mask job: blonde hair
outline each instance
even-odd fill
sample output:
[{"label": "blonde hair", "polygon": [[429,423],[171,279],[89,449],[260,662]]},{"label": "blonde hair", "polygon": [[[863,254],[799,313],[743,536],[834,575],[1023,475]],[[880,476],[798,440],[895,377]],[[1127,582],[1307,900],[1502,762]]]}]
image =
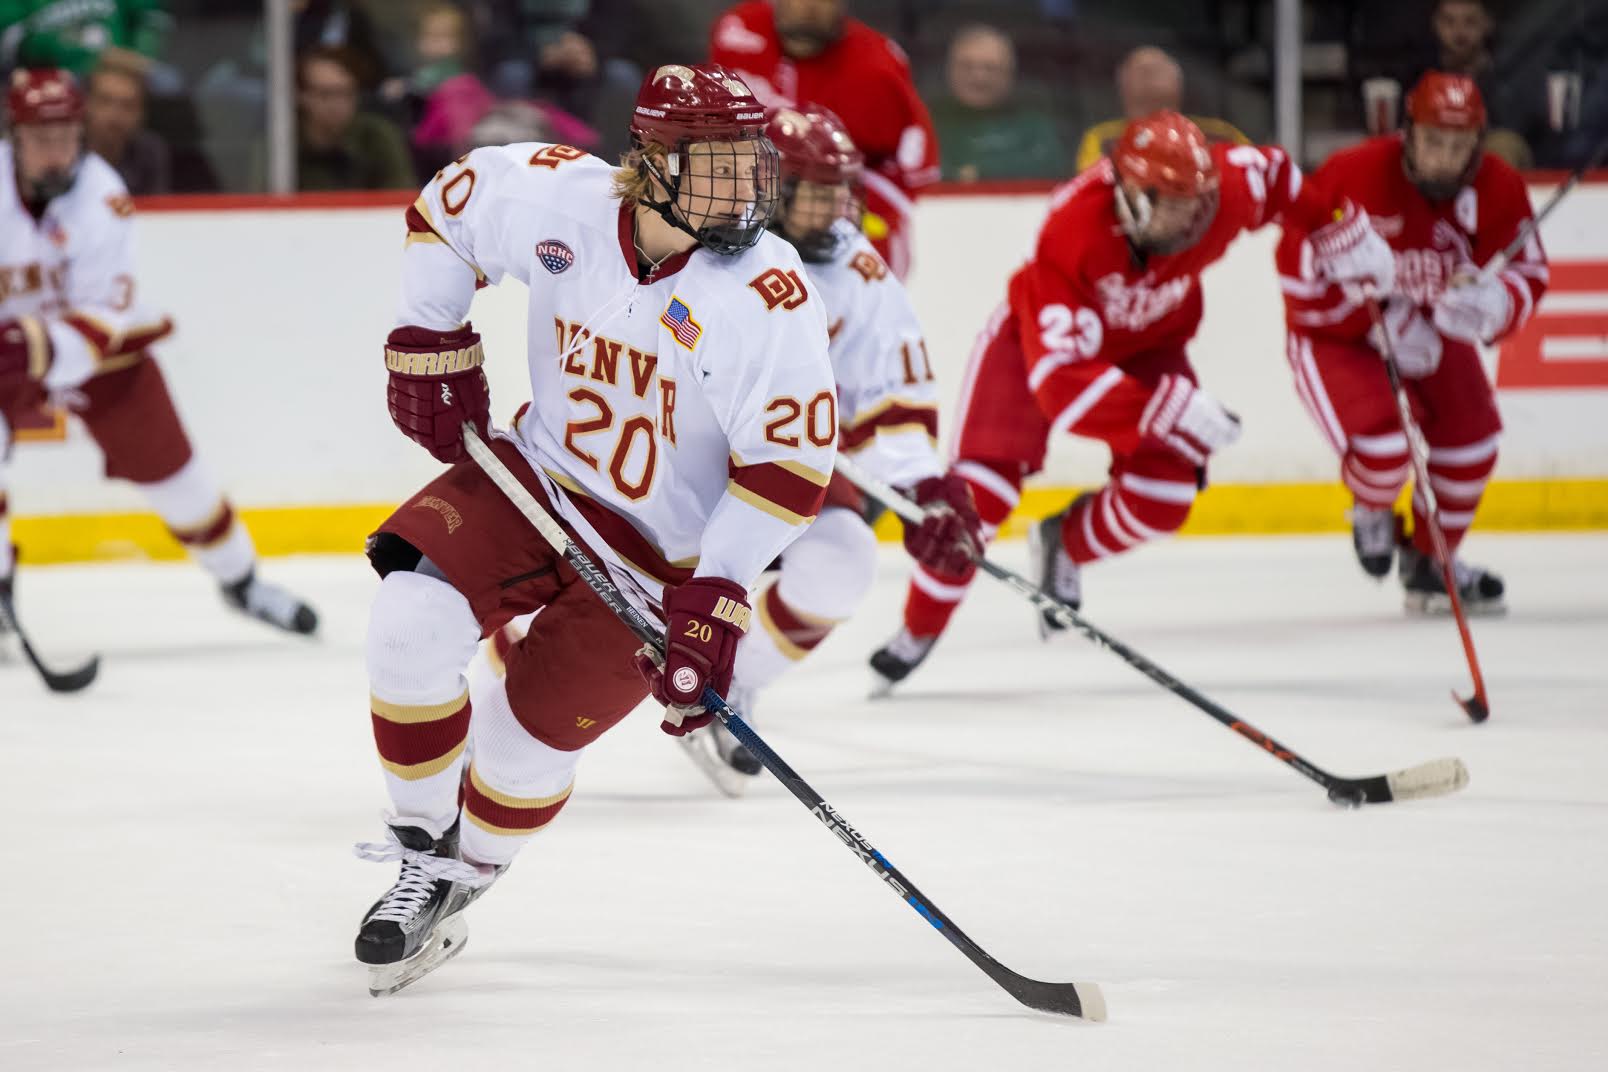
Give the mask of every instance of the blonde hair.
[{"label": "blonde hair", "polygon": [[657,155],[662,159],[669,152],[661,143],[651,142],[645,145],[633,148],[622,154],[620,166],[615,169],[612,176],[611,193],[617,199],[627,204],[639,204],[651,190],[652,177],[643,162],[645,157]]}]

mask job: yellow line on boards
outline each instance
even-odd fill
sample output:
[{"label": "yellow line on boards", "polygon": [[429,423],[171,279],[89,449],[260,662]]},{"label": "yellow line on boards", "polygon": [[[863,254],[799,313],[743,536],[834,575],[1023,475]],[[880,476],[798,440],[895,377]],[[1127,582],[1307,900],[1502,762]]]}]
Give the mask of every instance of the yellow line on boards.
[{"label": "yellow line on boards", "polygon": [[[1182,535],[1287,534],[1347,531],[1350,495],[1338,484],[1283,484],[1275,485],[1213,485],[1200,495]],[[152,514],[117,513],[19,517],[13,521],[13,537],[28,565],[143,558],[161,560],[181,559],[185,552]],[[1581,530],[1608,529],[1608,478],[1496,481],[1488,489],[1474,524],[1484,531]],[[364,539],[391,513],[395,504],[246,508],[240,512],[261,554],[361,552]],[[1004,537],[1022,535],[1027,521],[1056,512],[1080,490],[1064,486],[1026,488],[1021,507],[1003,528]],[[898,540],[901,524],[890,515],[882,518],[876,529],[883,540]]]}]

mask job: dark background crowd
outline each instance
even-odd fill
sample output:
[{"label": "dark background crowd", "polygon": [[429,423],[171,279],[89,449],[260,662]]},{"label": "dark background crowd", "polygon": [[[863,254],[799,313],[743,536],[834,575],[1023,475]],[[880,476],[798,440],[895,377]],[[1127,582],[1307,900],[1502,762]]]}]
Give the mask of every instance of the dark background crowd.
[{"label": "dark background crowd", "polygon": [[[664,62],[698,60],[708,55],[710,27],[733,0],[293,0],[298,186],[302,190],[409,188],[475,145],[524,140],[565,141],[611,157],[623,149],[631,103],[644,72]],[[1273,0],[814,0],[866,22],[902,47],[937,129],[943,177],[951,181],[1062,177],[1092,162],[1128,118],[1165,106],[1187,111],[1215,138],[1273,141]],[[1470,74],[1482,87],[1492,119],[1488,147],[1520,167],[1568,168],[1583,162],[1608,125],[1608,0],[1306,0],[1303,6],[1301,76],[1304,161],[1313,164],[1367,132],[1396,122],[1401,91],[1431,66]],[[19,64],[70,67],[86,84],[89,145],[119,168],[134,193],[263,190],[267,179],[267,47],[262,0],[0,0],[0,76]]]}]

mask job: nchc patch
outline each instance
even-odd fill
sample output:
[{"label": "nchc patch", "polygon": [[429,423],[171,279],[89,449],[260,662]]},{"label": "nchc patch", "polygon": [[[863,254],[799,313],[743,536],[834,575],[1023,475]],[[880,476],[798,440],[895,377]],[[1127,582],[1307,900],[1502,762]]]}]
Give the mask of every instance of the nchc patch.
[{"label": "nchc patch", "polygon": [[574,263],[575,257],[573,250],[562,241],[555,239],[545,239],[536,245],[536,254],[541,263],[550,273],[557,274],[566,270]]}]

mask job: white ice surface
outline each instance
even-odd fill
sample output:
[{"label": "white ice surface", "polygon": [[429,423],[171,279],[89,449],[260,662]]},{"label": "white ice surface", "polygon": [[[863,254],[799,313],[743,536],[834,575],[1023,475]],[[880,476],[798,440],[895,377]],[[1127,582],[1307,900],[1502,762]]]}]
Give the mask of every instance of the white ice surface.
[{"label": "white ice surface", "polygon": [[471,914],[467,952],[396,998],[370,999],[349,947],[359,917],[393,872],[352,858],[349,844],[378,836],[383,793],[369,735],[361,639],[373,579],[359,557],[270,561],[264,570],[316,598],[326,623],[316,643],[281,637],[226,613],[200,572],[174,564],[25,570],[19,592],[39,646],[60,659],[95,648],[106,656],[100,682],[80,697],[48,697],[22,665],[0,665],[0,1069],[655,1069],[1521,1070],[1608,1069],[1608,535],[1522,537],[1475,536],[1470,551],[1506,572],[1514,613],[1475,624],[1494,703],[1489,725],[1469,726],[1447,694],[1468,681],[1452,625],[1402,619],[1397,588],[1363,579],[1343,538],[1171,542],[1091,573],[1086,584],[1090,618],[1335,773],[1372,774],[1448,754],[1465,758],[1473,783],[1455,798],[1341,812],[1316,787],[1082,639],[1041,647],[1026,611],[1006,589],[981,581],[940,650],[892,702],[867,703],[864,657],[896,621],[904,566],[889,548],[871,605],[765,701],[756,721],[778,750],[966,931],[1007,965],[1034,977],[1101,981],[1112,1017],[1104,1026],[1062,1021],[1022,1010],[869,874],[769,777],[744,801],[721,800],[642,710],[587,755],[572,804]]}]

